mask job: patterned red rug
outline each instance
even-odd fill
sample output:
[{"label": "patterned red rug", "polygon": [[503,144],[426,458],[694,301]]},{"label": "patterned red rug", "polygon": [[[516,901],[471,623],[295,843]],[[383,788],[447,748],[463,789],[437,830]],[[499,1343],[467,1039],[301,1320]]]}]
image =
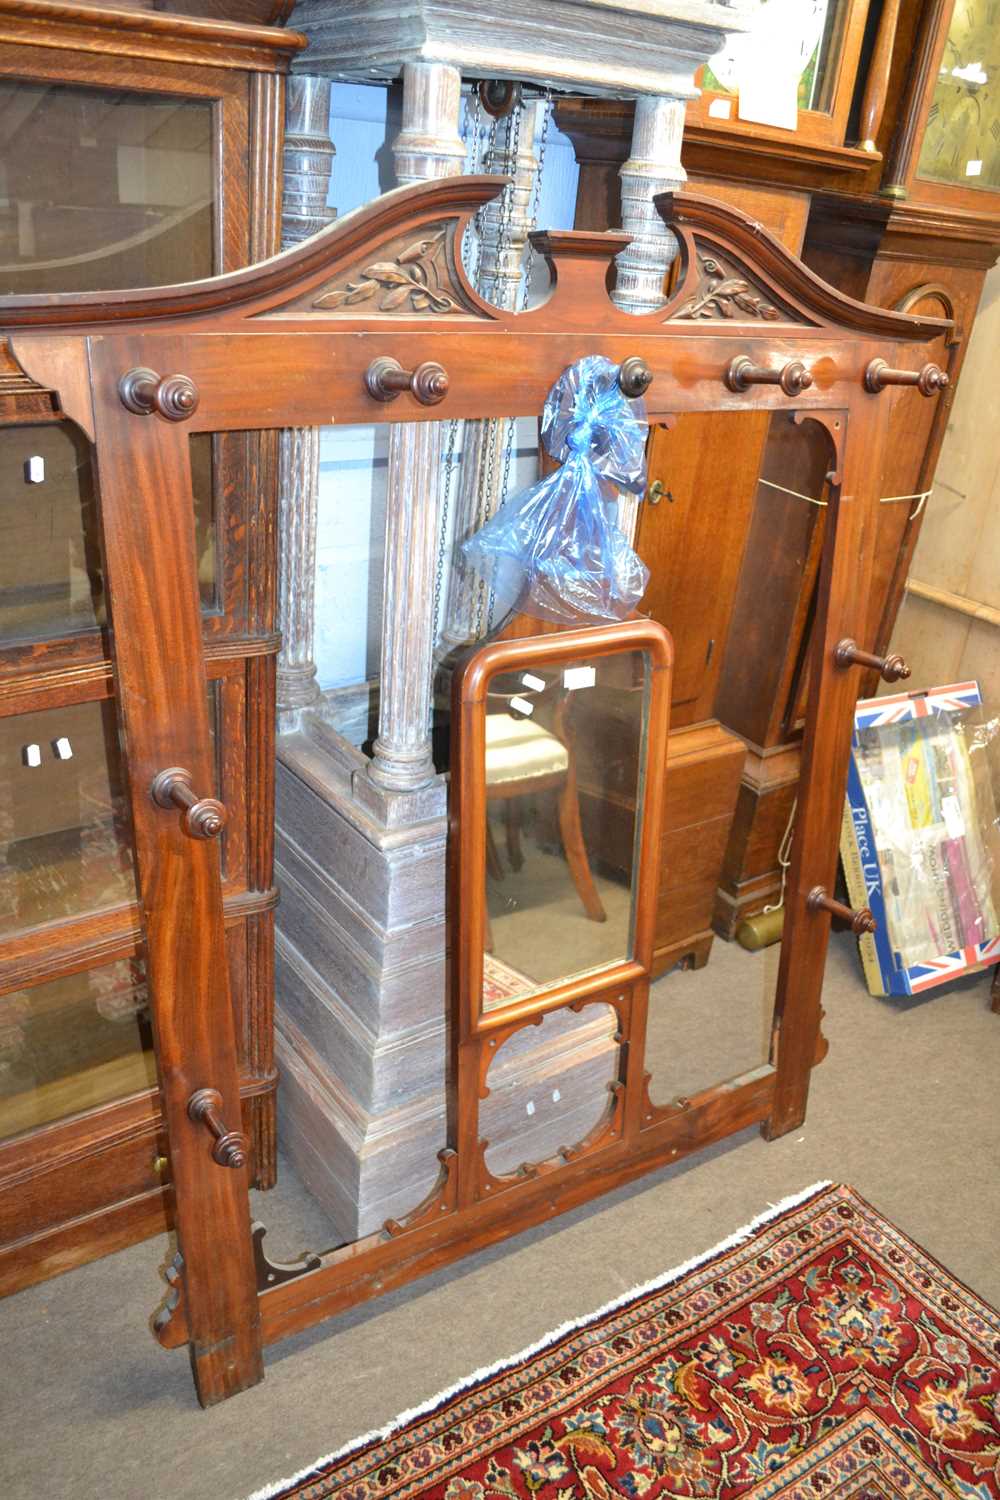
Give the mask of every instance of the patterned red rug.
[{"label": "patterned red rug", "polygon": [[314,1500],[653,1500],[668,1496],[746,1497],[755,1500],[995,1500],[1000,1494],[1000,1317],[847,1187],[825,1185],[776,1208],[706,1257],[660,1280],[437,1401],[264,1495]]}]

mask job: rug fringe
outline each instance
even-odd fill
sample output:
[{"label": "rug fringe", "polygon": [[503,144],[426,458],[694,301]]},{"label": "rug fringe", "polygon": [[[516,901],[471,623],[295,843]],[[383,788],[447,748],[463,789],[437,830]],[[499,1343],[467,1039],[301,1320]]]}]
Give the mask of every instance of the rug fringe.
[{"label": "rug fringe", "polygon": [[525,1361],[566,1336],[647,1294],[670,1285],[719,1255],[742,1244],[764,1225],[834,1185],[831,1180],[821,1180],[772,1204],[743,1226],[710,1248],[652,1279],[635,1287],[579,1318],[567,1321],[517,1353],[481,1368],[421,1403],[399,1414],[385,1425],[356,1438],[293,1475],[253,1492],[246,1500],[272,1500],[288,1487],[319,1474],[321,1470],[376,1441],[383,1441],[417,1418],[428,1415],[447,1402],[483,1381]]}]

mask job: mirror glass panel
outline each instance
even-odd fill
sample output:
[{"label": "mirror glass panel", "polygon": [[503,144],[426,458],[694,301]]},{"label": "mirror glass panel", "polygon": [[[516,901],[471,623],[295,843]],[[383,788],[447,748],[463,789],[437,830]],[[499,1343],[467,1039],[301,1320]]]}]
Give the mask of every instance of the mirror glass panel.
[{"label": "mirror glass panel", "polygon": [[631,953],[634,881],[640,817],[648,670],[645,652],[636,651],[493,674],[488,691],[485,722],[486,847],[483,1009],[627,959]]},{"label": "mirror glass panel", "polygon": [[566,1147],[577,1146],[607,1118],[613,1107],[612,1084],[621,1076],[621,1049],[617,1041],[617,1014],[612,1006],[602,1003],[584,1005],[578,1013],[563,1008],[545,1015],[539,1025],[526,1025],[500,1047],[487,1073],[488,1094],[479,1107],[480,1137],[490,1142],[485,1154],[486,1169],[499,1176],[515,1172],[524,1164],[546,1161]]}]

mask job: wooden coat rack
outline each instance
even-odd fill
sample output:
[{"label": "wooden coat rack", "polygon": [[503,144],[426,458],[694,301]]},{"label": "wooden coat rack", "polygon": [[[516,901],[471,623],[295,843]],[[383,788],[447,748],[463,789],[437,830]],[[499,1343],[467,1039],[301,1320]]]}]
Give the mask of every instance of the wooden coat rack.
[{"label": "wooden coat rack", "polygon": [[[844,643],[863,647],[889,384],[912,385],[914,401],[940,388],[940,376],[921,367],[920,348],[950,325],[865,306],[833,291],[750,219],[705,198],[666,194],[657,205],[681,243],[681,275],[669,303],[639,317],[622,312],[607,297],[608,269],[628,239],[616,233],[552,232],[533,237],[555,274],[549,300],[522,315],[498,310],[478,298],[462,271],[458,247],[468,219],[505,185],[499,178],[450,178],[393,192],[287,253],[244,271],[172,288],[1,300],[0,323],[36,395],[79,426],[95,446],[117,706],[128,758],[133,834],[179,1246],[171,1303],[157,1324],[164,1345],[189,1344],[199,1397],[210,1405],[263,1378],[261,1347],[758,1121],[769,1139],[798,1127],[804,1119],[810,1071],[820,1045],[820,999],[858,669]],[[217,844],[226,810],[214,801],[188,448],[189,434],[340,423],[536,414],[565,366],[587,354],[644,362],[651,377],[646,403],[657,421],[688,411],[783,411],[824,426],[830,442],[830,504],[819,592],[799,809],[768,1066],[652,1114],[641,1109],[647,963],[638,945],[631,974],[632,1046],[620,1101],[621,1131],[599,1133],[583,1150],[489,1199],[454,1192],[455,1172],[417,1214],[366,1239],[288,1267],[270,1264],[251,1229],[232,1013],[227,980]],[[465,1121],[453,1151],[475,1140],[475,1122]],[[607,975],[588,980],[588,993],[607,999]]]}]

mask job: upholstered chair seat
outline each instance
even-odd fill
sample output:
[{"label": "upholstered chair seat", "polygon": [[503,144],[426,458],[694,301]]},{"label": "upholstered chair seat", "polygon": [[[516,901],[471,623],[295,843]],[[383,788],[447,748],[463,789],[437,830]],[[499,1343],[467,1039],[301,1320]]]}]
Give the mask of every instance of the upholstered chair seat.
[{"label": "upholstered chair seat", "polygon": [[565,773],[569,767],[569,752],[556,736],[528,718],[518,718],[508,713],[489,713],[486,718],[486,783],[492,788],[501,784]]}]

